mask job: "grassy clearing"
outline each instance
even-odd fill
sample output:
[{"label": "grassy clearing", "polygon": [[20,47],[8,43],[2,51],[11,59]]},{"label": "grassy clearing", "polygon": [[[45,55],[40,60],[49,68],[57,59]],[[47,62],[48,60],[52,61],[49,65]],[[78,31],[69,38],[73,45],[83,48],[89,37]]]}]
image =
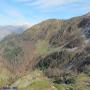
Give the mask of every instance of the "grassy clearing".
[{"label": "grassy clearing", "polygon": [[24,76],[18,79],[16,82],[11,85],[11,87],[18,87],[18,90],[56,90],[51,88],[54,88],[53,84],[50,82],[49,81],[43,74],[42,71],[36,70],[32,72],[31,72]]},{"label": "grassy clearing", "polygon": [[90,76],[87,75],[83,73],[81,73],[81,75],[80,73],[76,79],[76,86],[82,90],[89,90],[90,88],[90,86],[88,86],[88,82],[90,82]]},{"label": "grassy clearing", "polygon": [[14,78],[12,74],[6,69],[2,68],[4,69],[0,70],[0,87],[2,87],[8,85],[9,85],[13,82]]},{"label": "grassy clearing", "polygon": [[30,88],[35,86],[36,87],[40,86],[43,87],[44,87],[45,84],[45,87],[48,86],[49,83],[47,79],[43,74],[41,71],[37,70],[36,70],[32,72],[31,72],[24,76],[18,79],[18,80],[10,86],[15,87],[17,87],[21,90],[26,90],[26,88]]},{"label": "grassy clearing", "polygon": [[54,84],[55,87],[59,90],[65,90],[65,86],[62,84]]},{"label": "grassy clearing", "polygon": [[54,83],[54,86],[59,90],[89,90],[90,88],[90,76],[87,75],[83,73],[79,74],[75,79],[75,83],[67,84],[58,84]]},{"label": "grassy clearing", "polygon": [[46,80],[41,80],[39,81],[35,81],[32,83],[31,83],[30,87],[35,89],[39,88],[37,89],[43,89],[50,88],[51,87],[49,82]]}]

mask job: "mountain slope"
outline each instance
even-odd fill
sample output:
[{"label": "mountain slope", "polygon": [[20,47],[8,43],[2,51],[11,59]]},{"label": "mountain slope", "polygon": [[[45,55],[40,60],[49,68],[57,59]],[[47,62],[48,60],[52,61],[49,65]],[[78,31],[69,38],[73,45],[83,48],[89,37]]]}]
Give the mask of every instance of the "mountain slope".
[{"label": "mountain slope", "polygon": [[[78,48],[78,50],[82,48],[82,49],[86,47],[85,42],[87,43],[86,40],[89,42],[89,32],[88,25],[89,27],[90,16],[84,15],[85,16],[77,17],[73,18],[65,21],[66,20],[58,20],[52,19],[54,20],[48,20],[40,23],[34,26],[27,30],[23,33],[19,35],[9,36],[8,36],[5,41],[4,39],[1,43],[1,58],[4,59],[3,61],[7,62],[9,67],[10,67],[10,70],[13,65],[13,70],[17,68],[17,66],[19,71],[19,65],[21,69],[20,69],[19,73],[20,72],[25,68],[29,66],[30,66],[31,68],[34,63],[35,65],[36,59],[34,58],[38,58],[41,54],[42,56],[50,52],[53,52],[53,49],[59,48],[59,47],[63,49],[67,48],[68,49]],[[24,67],[23,65],[24,62]],[[22,70],[22,66],[23,68]],[[30,65],[31,63],[31,66]]]},{"label": "mountain slope", "polygon": [[[70,82],[68,81],[73,79],[72,78],[73,74],[78,75],[76,74],[80,75],[81,73],[85,73],[86,75],[90,75],[90,15],[88,14],[81,16],[72,18],[67,20],[62,20],[52,19],[44,21],[38,24],[33,26],[27,30],[22,33],[18,35],[17,34],[11,35],[5,38],[1,41],[0,46],[0,62],[4,63],[3,64],[2,66],[8,70],[16,76],[20,77],[29,73],[34,70],[38,68],[38,69],[42,70],[45,75],[51,79],[56,80],[56,81],[60,79],[62,82],[64,82],[64,84],[71,83],[71,80]],[[64,78],[61,80],[61,77]],[[68,76],[68,80],[67,78]]]}]

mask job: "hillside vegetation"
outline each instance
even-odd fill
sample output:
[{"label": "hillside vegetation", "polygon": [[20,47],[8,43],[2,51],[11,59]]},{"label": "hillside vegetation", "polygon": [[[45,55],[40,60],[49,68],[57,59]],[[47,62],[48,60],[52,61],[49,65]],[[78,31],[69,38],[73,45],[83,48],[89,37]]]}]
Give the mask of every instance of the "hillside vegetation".
[{"label": "hillside vegetation", "polygon": [[0,87],[7,86],[13,87],[17,87],[20,90],[89,90],[90,86],[90,15],[88,14],[81,16],[72,18],[67,20],[61,20],[53,19],[47,20],[33,26],[22,33],[17,35],[17,34],[7,36],[7,37],[3,39],[0,43]]}]

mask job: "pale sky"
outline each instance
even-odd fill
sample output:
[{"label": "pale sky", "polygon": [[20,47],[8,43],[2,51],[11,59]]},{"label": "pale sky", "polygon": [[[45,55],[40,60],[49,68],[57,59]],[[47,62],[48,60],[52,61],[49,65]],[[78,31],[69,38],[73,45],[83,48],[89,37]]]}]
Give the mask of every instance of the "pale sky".
[{"label": "pale sky", "polygon": [[75,16],[79,16],[89,12],[90,10],[90,0],[0,0],[0,25],[14,25],[18,24],[16,25],[23,24],[34,24],[47,19],[67,19]]}]

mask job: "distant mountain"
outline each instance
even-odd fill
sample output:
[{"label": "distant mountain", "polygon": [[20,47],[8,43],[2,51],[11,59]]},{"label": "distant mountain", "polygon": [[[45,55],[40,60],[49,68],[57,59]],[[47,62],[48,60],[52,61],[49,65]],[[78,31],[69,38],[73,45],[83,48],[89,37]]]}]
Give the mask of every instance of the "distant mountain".
[{"label": "distant mountain", "polygon": [[0,39],[2,39],[8,35],[10,35],[12,33],[20,33],[24,31],[29,27],[27,26],[22,26],[24,25],[20,26],[6,25],[8,26],[0,26]]},{"label": "distant mountain", "polygon": [[[13,82],[17,87],[20,86],[27,85],[27,89],[24,87],[23,86],[24,90],[30,90],[32,85],[35,89],[32,90],[89,90],[90,86],[90,16],[89,12],[88,14],[82,16],[70,18],[70,19],[65,20],[51,19],[44,21],[29,28],[27,30],[20,34],[14,34],[10,35],[3,39],[0,43],[0,71],[3,77],[4,74],[5,75],[8,77],[4,79],[6,79],[8,84],[11,85],[12,85]],[[48,81],[51,80],[52,83],[55,83],[55,87],[61,88],[65,88],[63,89],[41,89],[43,88],[37,85],[41,85],[42,83],[34,82],[36,83],[31,84],[32,79],[41,81],[39,79],[43,77],[47,77],[50,80],[44,79]],[[35,75],[30,74],[30,72],[32,72],[38,69],[45,75],[39,76],[35,74],[37,73],[34,73]],[[61,87],[56,86],[59,84],[63,86]],[[19,31],[14,29],[15,33]],[[24,82],[28,82],[30,84],[28,84]],[[6,84],[2,84],[1,86],[5,85]],[[66,87],[69,88],[71,89],[66,89]],[[73,87],[76,88],[78,89],[73,89]],[[39,87],[38,89],[36,88],[34,87]],[[13,32],[13,30],[9,31],[12,32]],[[47,84],[44,81],[45,85]],[[3,80],[3,82],[7,82],[5,81]],[[8,29],[9,27],[5,28]],[[16,79],[21,78],[18,80]],[[2,71],[6,70],[5,71],[5,72]],[[51,86],[47,87],[50,88],[50,87]],[[16,82],[14,81],[17,80]],[[9,72],[9,76],[8,74]],[[9,77],[9,81],[8,79]],[[26,81],[25,79],[26,77]],[[23,84],[22,82],[23,80]]]}]

